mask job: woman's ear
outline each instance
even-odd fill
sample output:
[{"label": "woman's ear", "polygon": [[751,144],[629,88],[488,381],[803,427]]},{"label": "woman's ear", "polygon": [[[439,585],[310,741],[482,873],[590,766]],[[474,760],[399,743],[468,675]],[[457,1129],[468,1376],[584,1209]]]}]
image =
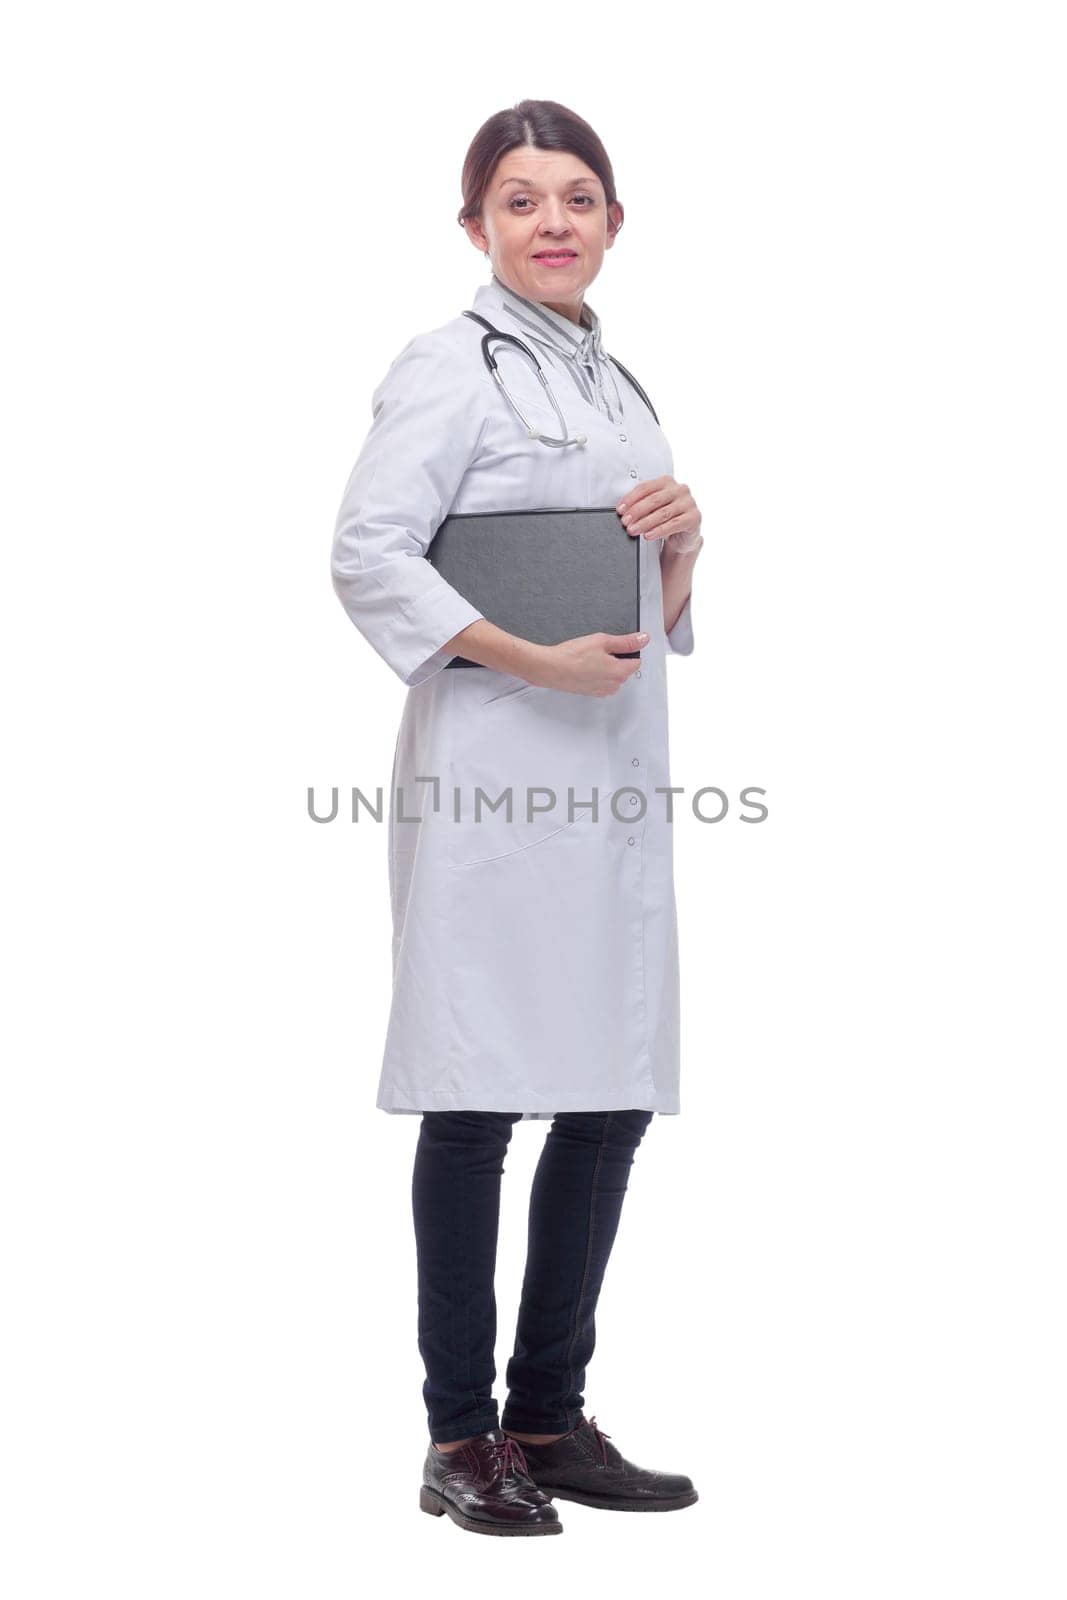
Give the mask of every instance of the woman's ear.
[{"label": "woman's ear", "polygon": [[471,242],[477,249],[485,254],[489,254],[489,241],[479,218],[468,218],[463,221],[463,226]]},{"label": "woman's ear", "polygon": [[609,222],[605,244],[605,248],[611,248],[613,245],[624,220],[624,209],[620,202],[613,202],[608,208],[608,214]]}]

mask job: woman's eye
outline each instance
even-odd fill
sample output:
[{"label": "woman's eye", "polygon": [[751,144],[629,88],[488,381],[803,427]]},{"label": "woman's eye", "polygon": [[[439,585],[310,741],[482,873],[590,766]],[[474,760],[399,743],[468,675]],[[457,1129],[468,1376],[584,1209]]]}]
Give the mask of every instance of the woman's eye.
[{"label": "woman's eye", "polygon": [[[514,208],[522,203],[524,207],[531,203],[528,197],[516,196],[509,203],[509,208]],[[588,208],[596,204],[591,195],[580,194],[573,197],[576,200],[586,201],[588,204],[582,208]]]}]

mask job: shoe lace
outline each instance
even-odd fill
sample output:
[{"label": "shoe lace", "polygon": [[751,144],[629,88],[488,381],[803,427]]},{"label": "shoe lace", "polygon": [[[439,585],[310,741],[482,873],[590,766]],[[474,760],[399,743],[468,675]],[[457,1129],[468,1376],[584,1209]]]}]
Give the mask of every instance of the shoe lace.
[{"label": "shoe lace", "polygon": [[506,1434],[503,1439],[491,1442],[500,1472],[506,1475],[509,1470],[520,1472],[528,1476],[529,1472],[527,1461],[519,1443]]},{"label": "shoe lace", "polygon": [[589,1418],[589,1426],[598,1442],[601,1450],[603,1464],[607,1466],[607,1454],[605,1440],[612,1436],[604,1432],[597,1426],[595,1416]]}]

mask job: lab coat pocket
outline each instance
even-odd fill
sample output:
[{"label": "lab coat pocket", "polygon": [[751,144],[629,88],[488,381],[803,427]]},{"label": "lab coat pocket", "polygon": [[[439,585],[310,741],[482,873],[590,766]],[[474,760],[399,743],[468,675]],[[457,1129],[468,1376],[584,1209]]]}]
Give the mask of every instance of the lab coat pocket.
[{"label": "lab coat pocket", "polygon": [[534,686],[526,681],[513,682],[506,678],[506,674],[500,676],[505,680],[501,686],[496,688],[489,695],[482,698],[480,702],[482,706],[493,704],[505,699],[511,699],[531,691]]},{"label": "lab coat pocket", "polygon": [[597,828],[610,816],[611,768],[606,712],[609,700],[524,684],[484,699],[460,694],[453,700],[450,790],[447,798],[449,865],[463,867],[500,859],[521,850],[544,845],[566,830]]}]

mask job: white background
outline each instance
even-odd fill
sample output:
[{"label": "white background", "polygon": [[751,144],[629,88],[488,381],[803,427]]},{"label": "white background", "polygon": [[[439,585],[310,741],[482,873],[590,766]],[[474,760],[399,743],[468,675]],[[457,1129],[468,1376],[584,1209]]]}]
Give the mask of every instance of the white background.
[{"label": "white background", "polygon": [[[5,29],[4,578],[7,1042],[2,1126],[4,1589],[15,1596],[342,1598],[388,1582],[457,1595],[502,1580],[511,1594],[683,1592],[747,1600],[1064,1594],[1062,555],[1064,536],[1064,62],[1051,5],[898,4],[530,9],[199,5],[25,8]],[[416,1509],[426,1433],[415,1325],[410,1169],[418,1122],[373,1107],[390,986],[385,826],[311,823],[306,787],[387,785],[404,688],[346,619],[328,579],[333,519],[383,371],[408,338],[467,307],[488,266],[456,223],[462,155],[485,117],[527,95],[558,99],[592,121],[612,156],[627,223],[588,296],[615,352],[647,386],[705,520],[693,611],[697,651],[669,664],[674,783],[767,789],[766,824],[678,822],[676,856],[683,971],[682,1115],[655,1119],[639,1152],[599,1311],[585,1405],[632,1460],[692,1475],[701,1500],[678,1515],[628,1518],[561,1503],[562,1540],[477,1539]],[[516,1128],[504,1180],[498,1284],[501,1374],[513,1335],[529,1182],[546,1124]]]}]

